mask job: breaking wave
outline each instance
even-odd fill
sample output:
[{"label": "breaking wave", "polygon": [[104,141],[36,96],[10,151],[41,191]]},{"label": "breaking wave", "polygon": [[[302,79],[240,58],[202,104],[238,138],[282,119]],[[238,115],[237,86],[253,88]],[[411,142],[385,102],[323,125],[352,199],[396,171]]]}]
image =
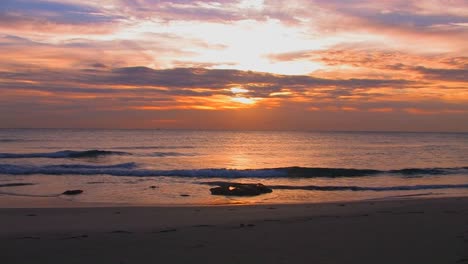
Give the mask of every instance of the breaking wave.
[{"label": "breaking wave", "polygon": [[175,152],[155,152],[151,154],[150,155],[150,156],[155,157],[170,157],[187,156],[196,156],[196,154],[185,153]]},{"label": "breaking wave", "polygon": [[131,150],[135,149],[139,150],[156,149],[193,149],[196,147],[192,146],[188,146],[182,145],[184,146],[130,146],[114,147],[111,149],[127,150]]},{"label": "breaking wave", "polygon": [[117,151],[97,150],[74,151],[70,150],[65,150],[61,151],[42,153],[0,153],[0,159],[10,159],[33,158],[52,158],[50,159],[59,158],[95,158],[103,156],[108,156],[117,155],[121,156],[128,155],[142,156],[153,157],[166,157],[189,156],[195,156],[197,155],[192,153],[170,152],[163,152],[143,153],[133,154],[133,153]]},{"label": "breaking wave", "polygon": [[140,168],[136,163],[131,162],[112,165],[60,164],[62,165],[46,165],[42,166],[28,165],[0,164],[0,174],[23,175],[39,174],[54,175],[62,175],[66,174],[81,175],[92,175],[103,174],[117,176],[151,177],[164,176],[190,177],[203,178],[324,178],[347,177],[359,177],[379,175],[416,176],[455,174],[468,174],[468,167],[413,169],[385,170],[357,169],[331,168],[316,168],[294,167],[277,168],[255,169],[228,169],[224,168],[218,169],[166,170],[156,170]]},{"label": "breaking wave", "polygon": [[46,153],[0,153],[0,159],[9,159],[32,158],[93,158],[102,156],[115,155],[131,155],[130,153],[117,151],[95,150],[75,151],[69,150],[65,150],[63,151],[52,152]]},{"label": "breaking wave", "polygon": [[[283,190],[297,190],[320,191],[373,191],[377,192],[384,191],[403,191],[424,190],[447,189],[453,189],[468,188],[468,184],[436,184],[434,185],[416,185],[394,186],[381,186],[377,187],[365,186],[328,186],[308,185],[304,186],[288,185],[268,185],[268,187],[272,189]],[[214,182],[201,182],[201,184],[213,185],[220,186],[224,186],[232,184],[239,184],[234,182],[212,181]]]},{"label": "breaking wave", "polygon": [[398,186],[372,187],[360,186],[317,186],[313,185],[305,186],[289,186],[285,185],[267,186],[273,189],[298,190],[326,191],[377,191],[375,192],[384,191],[402,191],[423,190],[446,189],[464,188],[468,188],[468,184],[441,184],[439,185],[420,185]]}]

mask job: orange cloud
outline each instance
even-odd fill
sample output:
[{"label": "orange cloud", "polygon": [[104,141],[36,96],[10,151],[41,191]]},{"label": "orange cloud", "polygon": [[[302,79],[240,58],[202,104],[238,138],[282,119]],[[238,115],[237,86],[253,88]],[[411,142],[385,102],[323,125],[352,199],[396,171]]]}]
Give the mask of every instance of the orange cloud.
[{"label": "orange cloud", "polygon": [[[224,1],[220,3],[201,1],[156,1],[107,0],[103,3],[89,0],[45,1],[24,0],[3,2],[0,14],[0,114],[0,127],[23,127],[44,125],[53,127],[65,124],[72,127],[88,126],[99,127],[244,128],[352,129],[391,130],[411,123],[411,129],[426,129],[429,122],[434,130],[467,130],[466,115],[468,111],[468,51],[466,47],[468,6],[464,1],[349,1],[332,0],[328,1],[301,0],[281,1]],[[349,120],[360,120],[359,128]]]},{"label": "orange cloud", "polygon": [[373,112],[386,113],[392,112],[395,111],[391,108],[372,108],[367,111]]}]

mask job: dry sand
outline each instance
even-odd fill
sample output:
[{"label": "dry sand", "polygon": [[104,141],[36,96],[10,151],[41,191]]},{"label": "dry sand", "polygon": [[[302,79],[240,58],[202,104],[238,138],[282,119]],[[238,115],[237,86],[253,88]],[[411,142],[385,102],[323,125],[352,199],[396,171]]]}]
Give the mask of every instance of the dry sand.
[{"label": "dry sand", "polygon": [[197,207],[121,207],[89,208],[42,208],[0,209],[0,264],[18,263],[114,263],[299,263],[436,263],[440,264],[455,263],[468,263],[468,198],[445,198],[437,199],[402,200],[327,204]]}]

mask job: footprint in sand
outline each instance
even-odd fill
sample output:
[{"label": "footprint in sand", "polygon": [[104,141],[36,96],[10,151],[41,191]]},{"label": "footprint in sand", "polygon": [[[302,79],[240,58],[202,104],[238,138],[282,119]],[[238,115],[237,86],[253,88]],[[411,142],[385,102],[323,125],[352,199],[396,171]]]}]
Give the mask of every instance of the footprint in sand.
[{"label": "footprint in sand", "polygon": [[24,237],[20,237],[16,239],[34,240],[39,240],[40,238],[41,237],[30,236],[26,236]]},{"label": "footprint in sand", "polygon": [[267,222],[278,222],[281,220],[275,219],[265,219],[262,221]]},{"label": "footprint in sand", "polygon": [[201,225],[195,225],[191,227],[200,227],[204,228],[209,227],[215,227],[215,225],[203,224],[199,224]]},{"label": "footprint in sand", "polygon": [[175,232],[178,230],[176,229],[165,229],[161,230],[153,232],[151,233],[164,233]]},{"label": "footprint in sand", "polygon": [[72,236],[61,238],[61,240],[65,240],[76,239],[88,238],[88,235],[80,235],[76,236]]},{"label": "footprint in sand", "polygon": [[115,231],[111,231],[110,233],[117,234],[131,234],[134,232],[123,230],[113,230]]}]

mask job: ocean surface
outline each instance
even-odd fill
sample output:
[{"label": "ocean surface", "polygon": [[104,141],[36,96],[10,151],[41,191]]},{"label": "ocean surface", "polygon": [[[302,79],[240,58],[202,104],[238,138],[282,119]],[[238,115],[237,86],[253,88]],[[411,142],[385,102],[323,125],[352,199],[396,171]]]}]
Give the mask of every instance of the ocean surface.
[{"label": "ocean surface", "polygon": [[[292,203],[305,203],[425,197],[468,196],[468,133],[324,132],[195,131],[185,130],[95,130],[51,129],[0,129],[0,197],[53,197],[80,202],[114,203],[152,205]],[[211,182],[261,183],[272,188],[272,193],[251,197],[234,197],[214,196],[210,194]],[[76,196],[60,195],[64,190],[81,189],[83,193]]]}]

